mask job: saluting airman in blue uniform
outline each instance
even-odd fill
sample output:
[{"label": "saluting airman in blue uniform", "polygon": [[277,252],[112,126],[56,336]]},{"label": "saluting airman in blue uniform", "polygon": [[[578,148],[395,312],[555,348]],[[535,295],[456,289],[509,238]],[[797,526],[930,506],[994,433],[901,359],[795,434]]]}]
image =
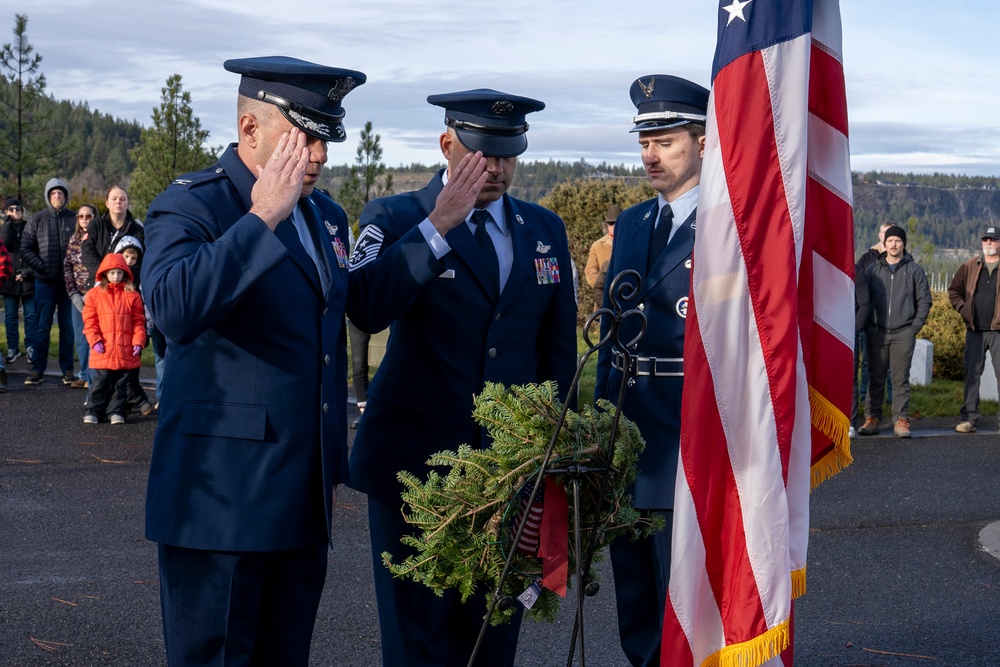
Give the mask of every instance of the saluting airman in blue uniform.
[{"label": "saluting airman in blue uniform", "polygon": [[[615,276],[632,268],[641,276],[641,290],[627,306],[637,308],[646,316],[646,333],[632,350],[632,367],[626,370],[623,350],[606,345],[599,354],[595,397],[617,402],[623,374],[627,385],[621,411],[637,424],[647,445],[638,462],[638,477],[632,490],[635,507],[663,515],[667,522],[666,529],[640,541],[616,540],[610,547],[617,602],[620,640],[627,657],[633,666],[658,667],[660,663],[661,628],[669,576],[672,509],[679,448],[684,336],[690,280],[699,178],[703,155],[708,90],[692,82],[670,75],[649,75],[634,81],[629,94],[638,111],[631,132],[638,133],[644,167],[658,197],[627,209],[619,217],[606,282],[604,305],[609,306],[609,293]],[[637,318],[624,318],[620,340],[626,344],[640,332]],[[602,321],[605,334],[609,323]]]},{"label": "saluting airman in blue uniform", "polygon": [[[550,211],[507,195],[519,155],[527,148],[525,115],[545,107],[540,101],[485,89],[428,97],[429,103],[444,107],[447,129],[440,137],[440,147],[448,165],[422,190],[371,201],[362,212],[360,234],[351,258],[351,319],[362,329],[373,333],[391,325],[386,354],[368,390],[368,400],[351,453],[351,486],[368,494],[369,517],[384,666],[465,666],[470,658],[486,609],[481,594],[462,605],[454,589],[440,598],[422,584],[393,577],[381,562],[381,552],[389,551],[399,563],[407,554],[399,539],[414,530],[402,520],[398,470],[426,478],[430,454],[466,443],[476,447],[488,446],[486,434],[472,419],[473,399],[487,380],[507,385],[556,380],[564,397],[574,374],[576,359],[576,308],[566,230],[561,220]],[[475,665],[513,665],[520,617],[511,625],[489,628]]]},{"label": "saluting airman in blue uniform", "polygon": [[342,98],[367,79],[364,74],[283,57],[226,60],[225,69],[242,75],[238,103],[238,139],[210,169],[179,177],[152,203],[147,216],[143,288],[156,322],[169,341],[147,493],[146,536],[159,544],[161,603],[169,665],[306,665],[317,608],[325,579],[336,485],[347,480],[345,307],[348,287],[347,219],[341,207],[313,187],[327,156],[326,143],[344,141]]}]

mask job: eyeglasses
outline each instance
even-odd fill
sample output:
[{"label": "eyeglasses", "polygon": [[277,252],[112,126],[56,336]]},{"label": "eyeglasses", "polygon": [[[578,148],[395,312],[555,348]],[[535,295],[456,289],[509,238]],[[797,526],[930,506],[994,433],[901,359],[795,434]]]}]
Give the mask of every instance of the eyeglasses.
[{"label": "eyeglasses", "polygon": [[94,218],[94,215],[90,214],[79,214],[76,216],[78,220],[90,220]]},{"label": "eyeglasses", "polygon": [[994,243],[1000,243],[1000,241],[998,241],[998,239],[988,237],[980,239],[985,243],[987,242]]},{"label": "eyeglasses", "polygon": [[14,212],[23,211],[23,208],[18,206],[12,206],[7,208],[6,209],[7,212]]}]

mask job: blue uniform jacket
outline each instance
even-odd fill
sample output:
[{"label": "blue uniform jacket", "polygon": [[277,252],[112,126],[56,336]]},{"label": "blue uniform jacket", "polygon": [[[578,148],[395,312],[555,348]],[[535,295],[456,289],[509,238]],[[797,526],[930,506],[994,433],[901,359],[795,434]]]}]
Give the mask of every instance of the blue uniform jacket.
[{"label": "blue uniform jacket", "polygon": [[[636,299],[625,304],[625,308],[639,308],[648,322],[646,331],[633,353],[637,357],[683,359],[686,313],[690,284],[695,212],[680,226],[657,260],[649,268],[647,258],[651,232],[658,216],[658,199],[652,199],[627,209],[618,219],[606,283],[604,306],[609,306],[608,291],[615,276],[627,269],[635,269],[642,278],[641,290]],[[669,509],[673,507],[674,485],[679,453],[680,419],[683,377],[637,376],[627,381],[622,413],[638,425],[647,445],[638,462],[639,473],[633,491],[635,507],[645,509]],[[595,397],[617,402],[623,373],[612,366],[612,345],[607,345],[599,351]],[[638,318],[628,318],[623,325],[621,339],[626,343],[639,332]],[[670,370],[680,370],[681,364],[668,364]],[[607,329],[607,322],[602,322],[602,337]]]},{"label": "blue uniform jacket", "polygon": [[[567,238],[564,223],[551,211],[504,195],[504,203],[508,227],[513,239],[513,265],[506,285],[497,302],[488,292],[479,249],[464,223],[445,236],[452,250],[438,261],[417,226],[430,212],[443,186],[440,171],[423,190],[375,200],[367,205],[360,219],[362,229],[373,224],[384,238],[377,248],[377,259],[360,264],[357,247],[352,257],[350,318],[362,329],[373,333],[391,325],[386,354],[369,388],[367,406],[351,451],[351,487],[386,500],[398,499],[402,488],[395,474],[404,469],[424,478],[429,468],[424,464],[432,453],[462,445],[484,446],[485,435],[472,418],[473,396],[480,393],[486,380],[507,385],[556,380],[563,395],[570,387],[576,364],[576,308]],[[535,260],[554,260],[558,264],[559,282],[547,282]]]},{"label": "blue uniform jacket", "polygon": [[146,507],[146,538],[170,545],[209,550],[268,551],[298,548],[329,540],[332,488],[349,477],[346,462],[346,339],[344,317],[348,279],[345,252],[335,253],[336,244],[347,245],[347,221],[343,210],[319,191],[304,199],[316,244],[330,270],[331,285],[323,295],[316,266],[303,248],[289,219],[271,232],[259,217],[248,213],[255,178],[238,157],[234,143],[212,168],[179,178],[154,200],[147,215],[143,289],[156,323],[168,340],[159,417],[149,476]]}]

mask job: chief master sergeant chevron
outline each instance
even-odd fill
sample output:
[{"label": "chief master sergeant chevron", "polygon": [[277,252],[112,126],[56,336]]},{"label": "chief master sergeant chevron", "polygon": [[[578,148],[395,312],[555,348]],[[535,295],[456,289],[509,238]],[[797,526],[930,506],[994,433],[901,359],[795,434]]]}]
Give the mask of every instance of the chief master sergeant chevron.
[{"label": "chief master sergeant chevron", "polygon": [[[488,446],[487,435],[472,419],[473,395],[481,393],[485,380],[509,385],[556,380],[564,398],[576,368],[576,307],[565,226],[554,213],[507,195],[519,155],[527,148],[525,114],[543,109],[540,101],[486,89],[430,96],[427,102],[444,108],[446,129],[438,140],[447,165],[421,190],[371,201],[362,212],[360,235],[351,258],[351,300],[348,310],[354,324],[372,333],[392,324],[387,351],[369,389],[367,405],[351,453],[351,486],[368,494],[369,520],[384,666],[466,666],[486,611],[481,594],[462,605],[454,589],[440,598],[424,585],[393,577],[380,561],[383,550],[405,558],[400,536],[413,530],[402,520],[398,471],[405,470],[425,478],[430,454],[467,443],[475,447]],[[475,665],[513,665],[520,621],[488,629]]]},{"label": "chief master sergeant chevron", "polygon": [[348,283],[347,220],[342,208],[313,187],[327,156],[327,141],[344,142],[342,98],[367,79],[364,74],[283,57],[226,60],[225,69],[242,75],[237,106],[238,139],[210,169],[177,178],[148,209],[143,287],[158,326],[169,340],[158,427],[153,449],[146,504],[146,537],[159,543],[160,590],[168,664],[175,665],[306,665],[317,608],[325,579],[336,485],[347,480],[345,307]]},{"label": "chief master sergeant chevron", "polygon": [[[638,475],[633,491],[635,508],[660,515],[667,521],[665,530],[635,542],[619,538],[610,547],[622,648],[634,667],[659,667],[660,661],[661,628],[670,566],[673,495],[679,448],[684,339],[699,184],[705,141],[705,123],[709,91],[698,84],[670,75],[649,75],[634,81],[629,92],[637,111],[631,132],[637,132],[643,164],[658,197],[631,207],[619,216],[606,282],[605,307],[613,278],[626,269],[633,269],[642,277],[641,289],[631,306],[640,309],[648,320],[645,334],[632,351],[632,367],[622,407],[623,413],[637,423],[647,445],[638,462]],[[624,370],[623,351],[604,346],[599,354],[595,397],[617,401]],[[638,332],[635,318],[623,323],[622,342],[631,340]],[[602,336],[607,333],[607,321],[603,322]]]}]

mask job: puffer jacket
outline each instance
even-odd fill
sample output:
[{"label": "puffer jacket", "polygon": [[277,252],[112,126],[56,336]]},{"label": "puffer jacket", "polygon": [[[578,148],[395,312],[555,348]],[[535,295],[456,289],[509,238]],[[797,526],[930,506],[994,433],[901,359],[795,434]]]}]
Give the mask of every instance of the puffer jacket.
[{"label": "puffer jacket", "polygon": [[[140,355],[133,355],[134,346],[145,347],[146,332],[142,301],[139,293],[131,284],[131,273],[123,257],[117,254],[109,254],[102,261],[97,273],[98,285],[88,291],[83,313],[84,332],[91,349],[97,342],[102,342],[105,349],[104,354],[91,350],[89,364],[93,369],[122,370],[137,368],[141,365]],[[127,280],[117,283],[108,283],[105,274],[112,269],[123,269]]]},{"label": "puffer jacket", "polygon": [[925,324],[931,305],[931,295],[927,278],[923,269],[915,262],[910,254],[906,252],[893,273],[885,257],[880,257],[867,268],[863,278],[856,281],[858,303],[857,328],[872,327],[888,333],[896,333],[908,329],[915,335]]},{"label": "puffer jacket", "polygon": [[20,251],[23,259],[34,271],[35,279],[49,283],[60,283],[64,281],[63,263],[70,238],[74,232],[76,211],[65,207],[56,211],[49,202],[49,193],[56,188],[62,188],[67,194],[67,202],[69,198],[69,189],[63,181],[57,178],[52,178],[47,182],[44,193],[47,208],[33,215],[25,227],[22,235]]},{"label": "puffer jacket", "polygon": [[[950,303],[962,317],[967,329],[974,330],[974,297],[978,280],[983,266],[984,256],[978,255],[960,266],[949,285],[948,294]],[[994,331],[1000,330],[1000,280],[998,280],[995,306],[991,321],[990,329]]]}]

